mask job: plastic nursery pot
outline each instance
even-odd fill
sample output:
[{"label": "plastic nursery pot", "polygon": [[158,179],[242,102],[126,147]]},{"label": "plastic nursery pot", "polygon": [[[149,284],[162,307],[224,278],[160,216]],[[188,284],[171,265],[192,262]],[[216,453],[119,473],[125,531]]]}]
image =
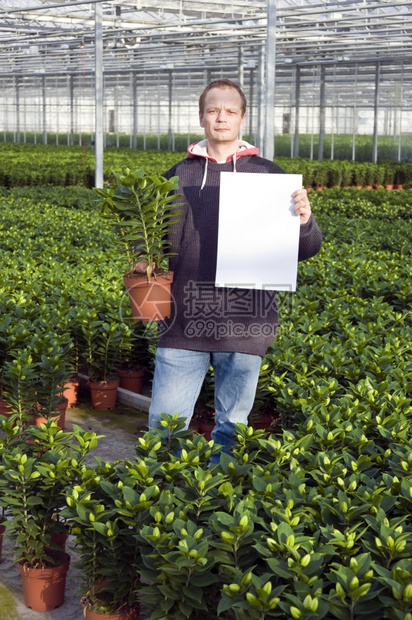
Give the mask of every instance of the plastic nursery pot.
[{"label": "plastic nursery pot", "polygon": [[61,551],[65,552],[66,547],[66,543],[69,535],[69,529],[65,529],[67,530],[56,534],[52,534],[51,538],[51,542],[58,546],[59,547]]},{"label": "plastic nursery pot", "polygon": [[150,282],[147,281],[146,276],[140,277],[136,277],[124,276],[124,283],[127,289],[131,306],[132,315],[135,320],[141,320],[146,322],[162,320],[171,316],[171,285],[173,281],[173,272],[153,275]]},{"label": "plastic nursery pot", "polygon": [[127,614],[123,613],[109,615],[97,613],[85,608],[85,616],[86,620],[137,620],[139,613],[140,609],[137,609],[132,612]]},{"label": "plastic nursery pot", "polygon": [[111,382],[95,382],[89,381],[88,385],[90,389],[92,405],[93,409],[101,410],[114,409],[116,404],[117,396],[117,390],[119,386],[119,380]]},{"label": "plastic nursery pot", "polygon": [[76,405],[77,401],[79,385],[80,382],[78,378],[73,378],[72,380],[64,384],[64,388],[63,392],[64,396],[68,401],[67,407],[70,408]]},{"label": "plastic nursery pot", "polygon": [[137,393],[141,393],[145,374],[146,371],[144,369],[140,370],[118,370],[119,380],[119,387]]},{"label": "plastic nursery pot", "polygon": [[212,423],[203,423],[201,422],[199,426],[199,433],[203,435],[206,440],[209,441],[211,440],[211,434],[216,424]]},{"label": "plastic nursery pot", "polygon": [[60,428],[64,429],[65,423],[65,417],[68,404],[68,399],[63,397],[62,401],[57,404],[56,408],[59,412],[58,414],[52,415],[48,418],[44,416],[38,415],[34,417],[34,424],[38,427],[43,423],[47,423],[49,419],[55,422]]},{"label": "plastic nursery pot", "polygon": [[4,400],[0,397],[0,415],[7,417],[10,417],[12,414],[12,410],[9,404]]},{"label": "plastic nursery pot", "polygon": [[24,602],[26,606],[34,611],[50,611],[62,605],[64,600],[66,581],[66,575],[69,568],[70,560],[70,556],[62,552],[55,553],[56,565],[45,568],[35,568],[29,567],[24,564],[17,564],[22,580]]},{"label": "plastic nursery pot", "polygon": [[6,527],[3,523],[4,523],[4,520],[0,521],[0,560],[1,558],[2,549],[3,539],[3,535],[5,531]]}]

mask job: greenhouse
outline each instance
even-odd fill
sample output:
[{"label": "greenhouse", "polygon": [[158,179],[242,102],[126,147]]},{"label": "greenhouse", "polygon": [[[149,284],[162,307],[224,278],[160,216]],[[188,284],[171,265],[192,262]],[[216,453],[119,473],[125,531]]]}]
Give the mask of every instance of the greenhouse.
[{"label": "greenhouse", "polygon": [[[408,1],[319,2],[315,0],[231,1],[226,3],[205,1],[105,2],[26,2],[22,0],[4,0],[0,6],[2,20],[0,55],[0,135],[5,140],[79,144],[85,135],[105,145],[175,149],[177,136],[184,136],[187,145],[198,135],[197,93],[211,80],[223,76],[238,80],[248,96],[250,110],[245,131],[263,149],[274,149],[278,155],[335,158],[333,136],[344,134],[349,138],[344,158],[356,159],[356,137],[363,134],[371,136],[370,161],[378,161],[379,138],[391,137],[382,157],[397,160],[412,159],[409,137],[412,131],[411,7]],[[312,137],[304,155],[298,137],[303,134]],[[325,135],[332,136],[331,144],[324,146]]]},{"label": "greenhouse", "polygon": [[412,620],[412,6],[410,0],[88,0],[0,0],[0,620],[309,620]]}]

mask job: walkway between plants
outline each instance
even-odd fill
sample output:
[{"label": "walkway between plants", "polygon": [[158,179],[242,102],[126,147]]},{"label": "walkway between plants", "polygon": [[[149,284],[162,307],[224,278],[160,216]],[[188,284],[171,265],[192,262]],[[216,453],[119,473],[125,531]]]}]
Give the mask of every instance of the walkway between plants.
[{"label": "walkway between plants", "polygon": [[[84,620],[78,589],[80,581],[80,571],[73,564],[77,559],[76,554],[70,548],[73,544],[70,536],[66,550],[71,555],[71,566],[67,575],[65,599],[64,605],[52,611],[46,612],[33,611],[24,606],[20,575],[16,566],[12,561],[13,551],[12,543],[5,537],[3,544],[2,558],[0,562],[0,620]],[[93,451],[94,455],[108,461],[134,457],[134,447],[138,436],[147,425],[147,413],[120,406],[115,411],[96,411],[87,408],[87,402],[84,407],[80,406],[67,411],[65,429],[72,430],[73,424],[77,424],[83,428],[91,430],[100,435],[106,435],[99,440],[98,447]]]}]

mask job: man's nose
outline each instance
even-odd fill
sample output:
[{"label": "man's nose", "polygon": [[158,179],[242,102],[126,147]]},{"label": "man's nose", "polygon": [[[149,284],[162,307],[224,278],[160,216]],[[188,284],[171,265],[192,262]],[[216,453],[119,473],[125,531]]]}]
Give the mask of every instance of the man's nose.
[{"label": "man's nose", "polygon": [[220,110],[218,114],[217,119],[218,121],[222,121],[226,120],[226,112],[224,110]]}]

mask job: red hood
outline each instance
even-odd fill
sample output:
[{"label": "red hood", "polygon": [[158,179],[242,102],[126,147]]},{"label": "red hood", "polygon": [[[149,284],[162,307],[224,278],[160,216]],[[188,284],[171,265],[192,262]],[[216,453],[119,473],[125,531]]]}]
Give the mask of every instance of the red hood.
[{"label": "red hood", "polygon": [[[207,153],[207,141],[206,139],[199,142],[190,145],[187,150],[187,157],[190,158],[200,157],[208,160],[215,163],[218,163],[217,160],[211,157]],[[248,155],[259,155],[259,149],[245,141],[241,140],[239,142],[239,150],[235,153],[229,156],[226,160],[226,162],[232,162],[234,155],[236,159]]]}]

